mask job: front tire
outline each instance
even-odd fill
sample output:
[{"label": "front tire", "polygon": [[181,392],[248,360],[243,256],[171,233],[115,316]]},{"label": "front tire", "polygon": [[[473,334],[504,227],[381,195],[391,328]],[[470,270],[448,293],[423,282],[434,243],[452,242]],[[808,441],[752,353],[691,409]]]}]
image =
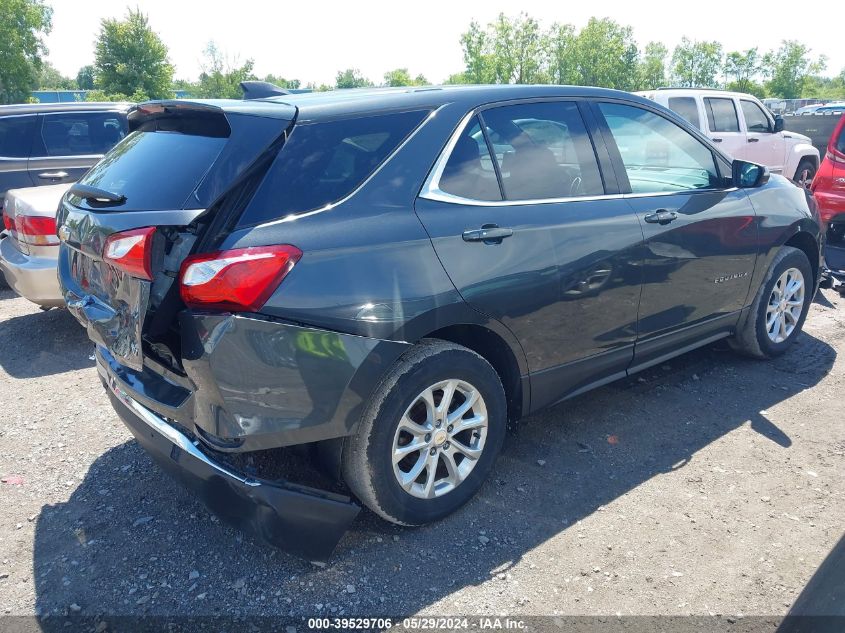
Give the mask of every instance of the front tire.
[{"label": "front tire", "polygon": [[731,346],[737,352],[757,358],[773,358],[782,354],[790,347],[801,332],[813,296],[814,282],[811,266],[804,252],[796,248],[784,246],[775,255],[763,283],[759,289],[745,321],[741,323],[734,337],[728,340]]},{"label": "front tire", "polygon": [[809,190],[816,172],[816,164],[811,160],[805,159],[799,162],[794,178],[795,183],[807,190]]},{"label": "front tire", "polygon": [[357,433],[348,439],[342,457],[343,478],[354,494],[373,511],[388,521],[404,525],[421,525],[438,520],[452,513],[474,496],[490,472],[503,442],[507,417],[507,404],[501,381],[495,370],[484,358],[465,347],[439,340],[425,340],[402,356],[373,394],[364,412]]}]

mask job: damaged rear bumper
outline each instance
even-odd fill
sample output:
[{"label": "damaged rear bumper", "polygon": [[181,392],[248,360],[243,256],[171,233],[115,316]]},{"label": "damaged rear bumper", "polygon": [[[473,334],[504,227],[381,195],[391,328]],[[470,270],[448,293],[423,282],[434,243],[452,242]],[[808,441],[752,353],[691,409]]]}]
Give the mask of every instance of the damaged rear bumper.
[{"label": "damaged rear bumper", "polygon": [[347,497],[282,481],[267,481],[241,474],[210,456],[202,445],[132,398],[121,386],[120,381],[98,357],[98,369],[109,393],[113,406],[139,443],[163,468],[200,496],[212,512],[231,525],[257,536],[272,545],[312,561],[326,561],[340,540],[361,509]]}]

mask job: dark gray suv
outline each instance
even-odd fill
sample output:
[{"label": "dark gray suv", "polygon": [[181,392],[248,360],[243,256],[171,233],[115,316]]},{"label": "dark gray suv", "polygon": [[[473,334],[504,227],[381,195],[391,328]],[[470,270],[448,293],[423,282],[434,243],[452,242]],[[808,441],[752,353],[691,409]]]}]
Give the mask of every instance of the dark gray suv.
[{"label": "dark gray suv", "polygon": [[[97,368],[115,407],[136,438],[162,465],[191,487],[222,517],[312,561],[327,557],[359,509],[348,492],[388,521],[414,526],[443,518],[471,498],[492,469],[509,421],[723,337],[738,351],[763,359],[783,353],[798,336],[819,281],[821,240],[818,213],[803,189],[755,164],[731,160],[681,118],[651,101],[612,90],[551,86],[477,86],[471,87],[346,91],[243,101],[145,103],[129,111],[130,134],[65,195],[57,220],[62,244],[58,269],[67,305],[96,343]],[[293,445],[301,446],[342,483],[326,491],[273,474],[272,465]]]},{"label": "dark gray suv", "polygon": [[0,204],[7,190],[76,181],[127,133],[126,113],[130,104],[108,103],[62,103],[58,104],[31,104],[0,106]]}]

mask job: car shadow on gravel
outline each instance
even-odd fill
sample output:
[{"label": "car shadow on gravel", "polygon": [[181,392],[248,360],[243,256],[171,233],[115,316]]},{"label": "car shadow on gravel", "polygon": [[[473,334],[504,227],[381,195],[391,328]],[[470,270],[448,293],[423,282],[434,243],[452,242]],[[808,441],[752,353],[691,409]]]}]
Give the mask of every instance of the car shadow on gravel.
[{"label": "car shadow on gravel", "polygon": [[85,331],[67,310],[55,308],[47,311],[39,310],[0,321],[0,367],[13,378],[28,378],[52,375],[94,366],[94,362],[91,358],[93,346]]},{"label": "car shadow on gravel", "polygon": [[[681,470],[703,448],[746,425],[766,438],[758,449],[774,453],[790,450],[791,439],[767,418],[767,410],[818,383],[832,367],[836,354],[830,345],[805,333],[792,352],[770,363],[739,358],[718,345],[703,348],[638,375],[561,404],[522,422],[512,431],[490,480],[470,503],[454,515],[434,525],[414,530],[392,526],[364,510],[326,567],[317,567],[271,548],[217,522],[197,499],[163,474],[133,441],[119,445],[97,458],[68,502],[44,507],[36,522],[33,566],[37,613],[50,614],[171,615],[411,614],[438,602],[441,613],[473,612],[473,605],[456,604],[450,596],[458,589],[488,581],[549,540],[569,531],[590,540],[590,533],[577,522],[603,510],[602,524],[615,524],[620,532],[630,528],[631,517],[614,516],[610,503],[654,477]],[[672,511],[682,512],[687,499],[685,477],[679,476],[678,499],[644,509],[642,520],[659,521],[667,503],[675,503]],[[536,560],[533,553],[530,561],[543,565],[537,574],[556,574],[568,561]],[[626,553],[595,544],[610,565]]]}]

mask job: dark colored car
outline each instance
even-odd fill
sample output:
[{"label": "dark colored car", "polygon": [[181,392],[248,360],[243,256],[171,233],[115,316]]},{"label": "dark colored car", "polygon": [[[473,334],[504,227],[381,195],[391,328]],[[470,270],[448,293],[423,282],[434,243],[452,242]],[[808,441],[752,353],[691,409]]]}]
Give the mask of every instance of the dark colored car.
[{"label": "dark colored car", "polygon": [[76,181],[127,133],[126,113],[130,104],[108,103],[62,103],[58,104],[29,104],[0,106],[0,202],[7,190]]},{"label": "dark colored car", "polygon": [[677,115],[646,99],[612,90],[550,86],[481,86],[321,93],[242,102],[151,102],[129,112],[131,134],[66,194],[59,212],[60,276],[67,304],[96,344],[97,366],[114,406],[140,443],[224,518],[308,559],[326,558],[360,509],[342,489],[327,491],[272,477],[266,465],[284,454],[279,448],[303,444],[367,506],[389,521],[414,526],[446,517],[473,496],[492,469],[509,421],[723,337],[740,351],[763,359],[783,353],[798,336],[819,280],[821,240],[818,213],[803,189],[755,164],[730,160]]}]

